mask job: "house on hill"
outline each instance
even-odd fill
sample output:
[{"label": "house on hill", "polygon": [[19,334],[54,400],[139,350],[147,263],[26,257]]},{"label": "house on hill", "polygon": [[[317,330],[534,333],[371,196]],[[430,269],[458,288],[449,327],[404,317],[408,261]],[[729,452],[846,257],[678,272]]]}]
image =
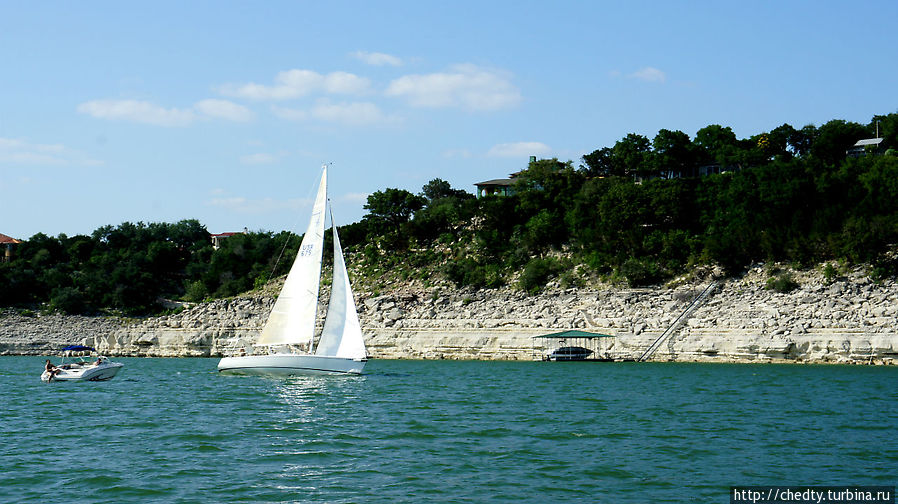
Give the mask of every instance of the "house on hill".
[{"label": "house on hill", "polygon": [[869,139],[863,139],[859,140],[850,148],[846,151],[846,155],[850,157],[859,157],[867,155],[867,153],[880,154],[882,153],[882,144],[883,138],[873,138]]},{"label": "house on hill", "polygon": [[210,238],[212,242],[213,249],[218,250],[221,246],[223,241],[229,237],[240,234],[245,234],[249,231],[245,228],[243,232],[227,232],[215,234],[210,234]]},{"label": "house on hill", "polygon": [[22,242],[18,240],[3,234],[0,234],[0,262],[7,262],[11,261],[13,254],[14,249],[16,245]]},{"label": "house on hill", "polygon": [[500,179],[495,179],[477,183],[475,185],[477,188],[477,198],[496,195],[497,196],[508,196],[514,193],[513,184],[514,186],[514,173],[510,178]]},{"label": "house on hill", "polygon": [[[481,198],[487,196],[509,196],[514,194],[515,179],[523,172],[519,171],[509,175],[509,178],[496,179],[480,182],[475,184],[477,190],[476,197]],[[530,164],[536,162],[536,156],[530,156]]]}]

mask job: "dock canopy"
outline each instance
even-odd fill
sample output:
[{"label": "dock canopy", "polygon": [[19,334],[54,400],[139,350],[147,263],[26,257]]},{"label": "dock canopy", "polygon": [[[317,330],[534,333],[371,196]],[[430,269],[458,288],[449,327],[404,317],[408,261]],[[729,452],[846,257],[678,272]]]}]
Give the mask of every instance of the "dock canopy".
[{"label": "dock canopy", "polygon": [[577,330],[569,330],[561,332],[538,336],[534,336],[534,338],[558,339],[575,338],[589,339],[600,338],[611,338],[615,336],[597,333],[593,333]]},{"label": "dock canopy", "polygon": [[594,333],[578,330],[568,330],[534,337],[534,343],[533,347],[535,360],[564,361],[608,361],[613,360],[608,351],[607,339],[615,336],[598,333]]}]

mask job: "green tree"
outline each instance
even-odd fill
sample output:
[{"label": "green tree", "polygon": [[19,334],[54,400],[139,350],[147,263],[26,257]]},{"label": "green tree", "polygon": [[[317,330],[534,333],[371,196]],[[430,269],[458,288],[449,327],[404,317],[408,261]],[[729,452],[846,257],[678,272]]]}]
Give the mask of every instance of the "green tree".
[{"label": "green tree", "polygon": [[784,124],[770,131],[767,136],[768,143],[764,153],[769,157],[778,157],[785,161],[787,161],[797,154],[797,149],[790,144],[790,140],[795,136],[796,130],[790,125],[784,122]]},{"label": "green tree", "polygon": [[800,157],[804,157],[811,154],[811,149],[818,135],[817,127],[812,124],[807,124],[800,129],[792,132],[789,137],[788,142],[795,154]]},{"label": "green tree", "polygon": [[475,196],[462,190],[455,189],[445,180],[437,178],[432,180],[422,187],[422,191],[421,196],[425,198],[428,203],[442,199],[451,197],[461,199],[470,199]]},{"label": "green tree", "polygon": [[639,175],[648,175],[653,170],[652,161],[651,143],[646,136],[630,133],[622,139],[616,142],[612,149],[613,165],[615,168],[615,175],[619,175],[631,177]]},{"label": "green tree", "polygon": [[816,138],[811,146],[811,154],[821,160],[827,165],[832,166],[836,165],[845,159],[847,150],[859,140],[871,136],[864,126],[856,123],[842,120],[831,120],[818,129]]},{"label": "green tree", "polygon": [[709,125],[697,131],[695,138],[694,143],[698,148],[699,161],[703,163],[715,163],[719,165],[721,169],[727,169],[735,164],[739,150],[739,143],[731,128],[718,125]]},{"label": "green tree", "polygon": [[368,210],[372,221],[383,224],[395,233],[399,234],[401,225],[409,221],[414,212],[422,208],[425,203],[425,199],[408,191],[394,188],[388,188],[383,191],[378,191],[368,196],[364,209]]},{"label": "green tree", "polygon": [[656,165],[655,172],[663,175],[669,175],[665,178],[672,176],[691,176],[696,163],[695,149],[687,134],[680,131],[673,131],[661,128],[652,143]]},{"label": "green tree", "polygon": [[615,164],[614,152],[612,148],[604,147],[583,156],[582,160],[584,164],[579,167],[586,177],[605,177],[615,175],[623,176],[625,171],[623,166],[619,167]]}]

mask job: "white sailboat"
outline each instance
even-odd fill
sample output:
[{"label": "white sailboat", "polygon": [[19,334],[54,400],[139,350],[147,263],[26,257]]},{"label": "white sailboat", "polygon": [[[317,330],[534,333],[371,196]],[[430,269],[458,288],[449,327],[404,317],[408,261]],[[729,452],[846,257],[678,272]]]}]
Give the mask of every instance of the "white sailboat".
[{"label": "white sailboat", "polygon": [[314,341],[321,272],[325,223],[325,211],[329,207],[326,192],[328,166],[324,166],[310,221],[295,260],[256,345],[267,348],[268,354],[223,357],[218,365],[219,372],[284,376],[314,374],[360,374],[367,361],[367,353],[336,227],[331,216],[334,247],[333,283],[326,318],[317,346]]}]

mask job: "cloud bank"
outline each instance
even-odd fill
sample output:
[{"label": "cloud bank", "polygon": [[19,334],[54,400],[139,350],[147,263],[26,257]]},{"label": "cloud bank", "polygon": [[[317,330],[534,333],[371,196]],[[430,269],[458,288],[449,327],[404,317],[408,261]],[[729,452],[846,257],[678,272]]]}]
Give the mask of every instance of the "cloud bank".
[{"label": "cloud bank", "polygon": [[243,106],[226,100],[209,99],[198,102],[191,108],[165,108],[146,101],[130,100],[102,99],[89,101],[78,105],[77,111],[96,118],[110,120],[116,120],[169,127],[183,127],[202,119],[221,119],[238,122],[247,122],[252,120],[254,116],[250,110]]},{"label": "cloud bank", "polygon": [[7,138],[0,137],[0,163],[5,163],[21,165],[50,166],[67,166],[71,165],[88,166],[98,166],[104,164],[100,161],[89,158],[78,152],[70,149],[60,144],[48,144],[34,143],[19,139]]},{"label": "cloud bank", "polygon": [[403,63],[401,59],[395,56],[377,52],[355,51],[351,56],[369,65],[376,66],[392,66],[397,67],[402,65]]},{"label": "cloud bank", "polygon": [[254,100],[283,100],[294,99],[313,94],[321,93],[330,94],[362,94],[368,92],[371,82],[366,78],[345,72],[334,72],[327,74],[321,74],[312,70],[292,69],[276,74],[274,85],[267,85],[251,83],[241,85],[227,84],[219,88],[219,92],[226,96],[244,98]]},{"label": "cloud bank", "polygon": [[418,75],[407,75],[391,81],[385,93],[387,96],[403,98],[411,105],[417,107],[437,108],[458,107],[474,111],[492,111],[515,106],[521,102],[521,92],[511,83],[510,78],[505,72],[485,69],[470,64],[454,65],[446,72]]}]

